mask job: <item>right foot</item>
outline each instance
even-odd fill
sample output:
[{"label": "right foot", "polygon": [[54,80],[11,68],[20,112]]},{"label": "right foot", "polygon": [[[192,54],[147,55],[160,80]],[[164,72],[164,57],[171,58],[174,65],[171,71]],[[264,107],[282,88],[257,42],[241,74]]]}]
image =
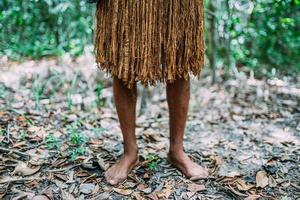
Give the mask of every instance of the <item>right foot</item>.
[{"label": "right foot", "polygon": [[178,151],[176,152],[169,152],[168,157],[169,162],[182,172],[187,178],[195,178],[204,179],[208,178],[209,174],[207,169],[199,165],[191,160],[187,154],[183,151]]},{"label": "right foot", "polygon": [[106,173],[105,174],[106,181],[111,185],[115,186],[123,182],[127,179],[127,177],[130,172],[138,163],[138,158],[137,154],[133,155],[126,155],[124,154],[118,162],[108,169]]}]

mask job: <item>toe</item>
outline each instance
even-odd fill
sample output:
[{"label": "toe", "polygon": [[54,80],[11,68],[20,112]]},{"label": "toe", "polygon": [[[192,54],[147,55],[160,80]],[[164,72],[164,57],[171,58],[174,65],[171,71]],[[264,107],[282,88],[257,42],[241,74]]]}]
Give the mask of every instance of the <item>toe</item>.
[{"label": "toe", "polygon": [[105,179],[107,183],[111,184],[111,183],[113,179],[109,174],[110,173],[105,173]]},{"label": "toe", "polygon": [[208,178],[209,174],[207,169],[205,168],[200,167],[194,174],[194,175],[191,176],[191,179],[196,180],[200,179],[204,179]]},{"label": "toe", "polygon": [[112,179],[111,179],[107,182],[111,185],[114,186],[118,184],[118,182],[116,180]]}]

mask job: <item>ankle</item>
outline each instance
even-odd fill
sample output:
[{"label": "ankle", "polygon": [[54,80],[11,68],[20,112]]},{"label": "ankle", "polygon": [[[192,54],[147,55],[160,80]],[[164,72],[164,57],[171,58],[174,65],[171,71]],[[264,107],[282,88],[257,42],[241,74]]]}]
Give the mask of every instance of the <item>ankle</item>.
[{"label": "ankle", "polygon": [[125,149],[124,152],[124,156],[132,158],[137,158],[138,156],[138,149],[136,148],[131,148],[129,149]]},{"label": "ankle", "polygon": [[170,156],[178,156],[184,154],[184,150],[182,146],[174,146],[176,147],[170,146],[168,154]]}]

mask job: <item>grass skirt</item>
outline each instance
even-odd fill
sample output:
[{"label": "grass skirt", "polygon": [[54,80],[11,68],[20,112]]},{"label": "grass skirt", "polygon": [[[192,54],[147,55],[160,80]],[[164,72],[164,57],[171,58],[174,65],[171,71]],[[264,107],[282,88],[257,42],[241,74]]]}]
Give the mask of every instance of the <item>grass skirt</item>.
[{"label": "grass skirt", "polygon": [[96,16],[96,30],[95,47],[96,61],[99,68],[123,80],[129,88],[138,81],[145,85],[155,85],[157,81],[168,82],[172,82],[177,78],[183,78],[188,79],[190,73],[199,77],[204,61],[204,13],[203,0],[100,0],[97,5]]}]

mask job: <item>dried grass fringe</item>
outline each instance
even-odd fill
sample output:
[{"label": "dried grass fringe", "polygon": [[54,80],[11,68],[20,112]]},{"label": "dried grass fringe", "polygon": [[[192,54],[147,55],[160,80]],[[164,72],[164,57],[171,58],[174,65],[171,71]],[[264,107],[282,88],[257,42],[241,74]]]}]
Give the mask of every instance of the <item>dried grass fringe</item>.
[{"label": "dried grass fringe", "polygon": [[177,77],[188,79],[190,71],[194,75],[199,77],[204,61],[204,15],[203,0],[100,0],[97,6],[96,17],[96,30],[95,47],[96,61],[99,68],[123,80],[130,89],[138,80],[145,85],[155,85],[157,81],[168,82],[173,82]]}]

